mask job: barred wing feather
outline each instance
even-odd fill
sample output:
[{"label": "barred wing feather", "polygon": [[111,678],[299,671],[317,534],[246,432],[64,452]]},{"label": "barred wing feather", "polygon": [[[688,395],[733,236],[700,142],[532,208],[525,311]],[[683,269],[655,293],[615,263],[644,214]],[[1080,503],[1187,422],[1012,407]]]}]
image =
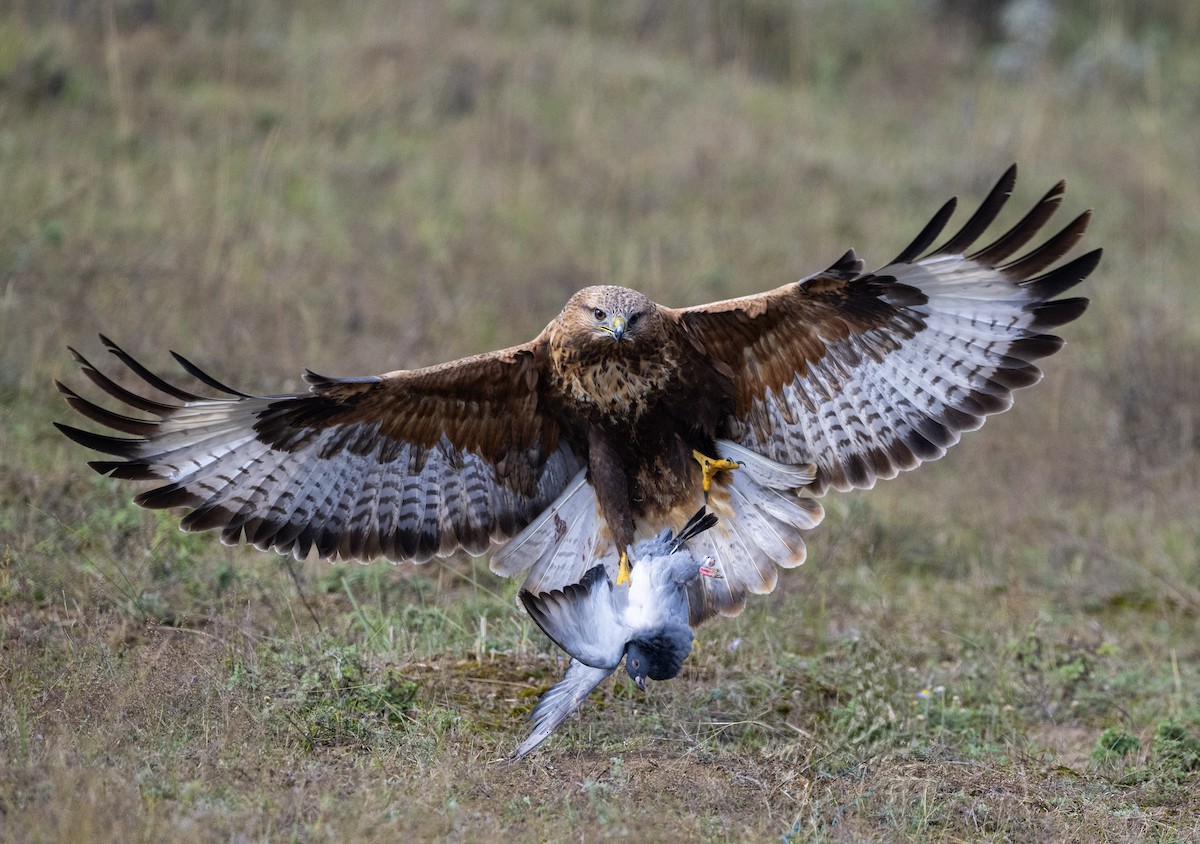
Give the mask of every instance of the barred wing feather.
[{"label": "barred wing feather", "polygon": [[1080,240],[1091,217],[1086,211],[1053,236],[1014,261],[1010,257],[1036,236],[1062,202],[1065,186],[1061,181],[1017,224],[988,246],[968,251],[1003,208],[1016,180],[1015,166],[1008,171],[963,228],[940,247],[927,252],[955,209],[954,199],[947,203],[908,248],[882,269],[866,275],[852,250],[825,272],[766,293],[672,312],[694,343],[733,372],[739,387],[736,412],[727,420],[730,439],[784,464],[816,464],[817,476],[809,491],[817,495],[828,489],[870,488],[876,481],[940,456],[966,431],[979,427],[987,416],[1010,408],[1014,389],[1034,384],[1042,375],[1033,362],[1062,348],[1062,340],[1048,331],[1078,317],[1088,305],[1085,298],[1054,299],[1089,275],[1101,257],[1098,249],[1047,271]]},{"label": "barred wing feather", "polygon": [[583,466],[560,436],[555,422],[538,414],[532,347],[518,347],[442,366],[366,378],[334,379],[306,372],[310,393],[255,397],[223,385],[186,360],[175,356],[187,371],[223,396],[206,397],[181,389],[146,369],[121,348],[104,338],[109,350],[148,387],[163,395],[152,399],[122,387],[75,352],[83,373],[104,393],[151,418],[128,417],[100,407],[59,384],[71,408],[127,437],[105,436],[59,424],[65,434],[88,447],[120,459],[92,462],[95,470],[118,478],[167,482],[137,496],[136,502],[149,508],[190,507],[181,524],[187,530],[219,529],[226,543],[240,541],[303,558],[314,550],[321,557],[425,561],[461,548],[478,555],[493,541],[514,536],[568,485]]}]

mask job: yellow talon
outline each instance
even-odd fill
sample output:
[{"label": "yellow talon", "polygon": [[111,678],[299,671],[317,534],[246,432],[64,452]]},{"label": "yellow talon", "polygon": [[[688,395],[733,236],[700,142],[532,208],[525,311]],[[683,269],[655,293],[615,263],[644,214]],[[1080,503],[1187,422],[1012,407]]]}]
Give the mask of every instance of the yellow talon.
[{"label": "yellow talon", "polygon": [[631,568],[628,559],[627,551],[621,550],[619,557],[619,562],[618,573],[616,583],[620,585],[628,583],[631,575]]},{"label": "yellow talon", "polygon": [[714,459],[696,450],[692,451],[693,456],[701,466],[703,474],[702,482],[703,490],[706,494],[710,491],[713,479],[719,472],[739,469],[740,463],[723,459]]}]

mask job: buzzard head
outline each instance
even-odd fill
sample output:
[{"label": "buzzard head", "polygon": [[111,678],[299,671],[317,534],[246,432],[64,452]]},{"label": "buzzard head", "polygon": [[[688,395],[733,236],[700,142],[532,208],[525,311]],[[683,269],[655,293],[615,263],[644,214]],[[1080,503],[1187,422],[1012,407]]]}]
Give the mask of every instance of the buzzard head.
[{"label": "buzzard head", "polygon": [[663,329],[663,320],[656,303],[637,291],[619,286],[595,286],[582,289],[570,298],[559,319],[575,342],[598,352],[625,351],[655,343]]}]

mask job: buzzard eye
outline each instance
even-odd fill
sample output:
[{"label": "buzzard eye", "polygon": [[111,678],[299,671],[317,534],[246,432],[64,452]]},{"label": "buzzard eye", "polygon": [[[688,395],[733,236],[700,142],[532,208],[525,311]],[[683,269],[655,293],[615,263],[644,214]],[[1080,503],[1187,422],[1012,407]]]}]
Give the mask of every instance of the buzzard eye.
[{"label": "buzzard eye", "polygon": [[597,308],[593,310],[593,314],[596,320],[601,321],[605,319],[607,315],[603,309]]},{"label": "buzzard eye", "polygon": [[637,323],[641,317],[641,313],[636,313],[629,316],[627,323],[630,328]]}]

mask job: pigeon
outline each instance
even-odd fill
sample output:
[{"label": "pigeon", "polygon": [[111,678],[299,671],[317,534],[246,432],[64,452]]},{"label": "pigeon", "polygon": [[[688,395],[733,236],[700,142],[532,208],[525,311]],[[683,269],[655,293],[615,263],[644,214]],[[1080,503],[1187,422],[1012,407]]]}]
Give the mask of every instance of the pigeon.
[{"label": "pigeon", "polygon": [[529,614],[547,636],[572,657],[563,679],[540,698],[529,719],[534,723],[530,735],[515,751],[513,759],[524,758],[586,700],[587,696],[625,660],[625,670],[641,691],[645,691],[647,679],[666,680],[677,676],[694,643],[689,622],[688,588],[699,576],[720,577],[720,571],[695,559],[685,545],[688,540],[716,524],[717,517],[702,507],[677,535],[668,530],[633,547],[630,582],[615,586],[602,563],[588,570],[579,583],[538,595],[522,589],[519,597]]}]

